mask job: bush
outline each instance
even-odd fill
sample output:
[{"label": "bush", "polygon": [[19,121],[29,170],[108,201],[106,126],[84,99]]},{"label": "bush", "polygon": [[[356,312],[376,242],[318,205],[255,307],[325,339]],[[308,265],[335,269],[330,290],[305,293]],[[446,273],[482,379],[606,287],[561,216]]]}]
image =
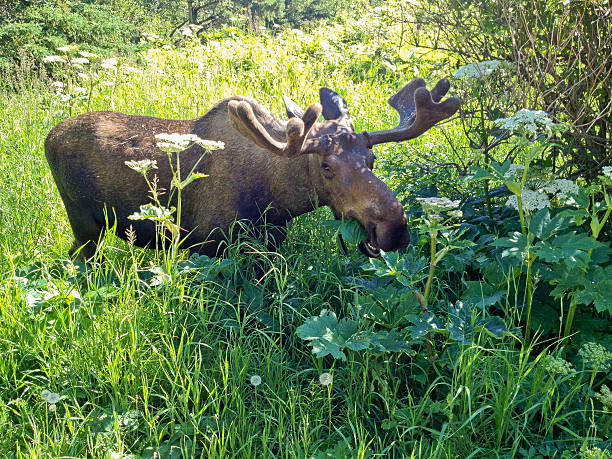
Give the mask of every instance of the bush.
[{"label": "bush", "polygon": [[29,6],[14,15],[11,22],[5,22],[0,25],[0,65],[7,66],[11,60],[20,60],[20,53],[26,53],[39,60],[47,55],[54,54],[57,47],[69,44],[79,44],[95,52],[109,53],[110,51],[127,53],[133,51],[138,37],[134,27],[115,15],[105,6],[83,3],[72,0],[56,5],[46,4]]}]

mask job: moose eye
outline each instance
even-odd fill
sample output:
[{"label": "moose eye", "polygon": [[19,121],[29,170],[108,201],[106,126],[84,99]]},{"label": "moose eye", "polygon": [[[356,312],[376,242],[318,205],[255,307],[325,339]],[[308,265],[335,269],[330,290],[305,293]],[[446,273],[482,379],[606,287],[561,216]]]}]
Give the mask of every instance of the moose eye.
[{"label": "moose eye", "polygon": [[321,165],[322,173],[324,177],[328,178],[332,178],[334,174],[329,164],[330,163],[324,162]]}]

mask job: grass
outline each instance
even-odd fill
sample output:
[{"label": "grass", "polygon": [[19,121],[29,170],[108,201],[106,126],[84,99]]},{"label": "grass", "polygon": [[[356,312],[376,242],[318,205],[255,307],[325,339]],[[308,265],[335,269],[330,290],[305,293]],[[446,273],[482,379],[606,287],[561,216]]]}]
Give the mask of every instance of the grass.
[{"label": "grass", "polygon": [[[63,207],[43,155],[45,134],[62,118],[89,110],[117,110],[130,113],[185,118],[201,115],[216,101],[231,94],[252,95],[280,115],[283,91],[304,106],[315,100],[319,84],[331,87],[345,95],[359,130],[393,126],[393,114],[383,101],[411,75],[385,74],[372,51],[383,45],[373,40],[357,51],[349,34],[363,31],[328,29],[305,36],[230,37],[181,51],[154,49],[139,57],[139,73],[98,71],[85,81],[73,69],[57,69],[66,85],[63,94],[55,94],[46,77],[18,76],[19,90],[5,86],[0,93],[0,223],[0,456],[5,457],[220,457],[420,457],[443,458],[468,457],[605,457],[607,432],[594,430],[611,415],[594,406],[591,397],[595,373],[586,369],[555,373],[547,362],[556,343],[536,339],[528,344],[512,335],[493,342],[483,333],[472,346],[440,343],[437,366],[430,365],[424,347],[413,357],[400,353],[350,353],[346,361],[315,357],[294,331],[305,319],[326,309],[349,315],[358,289],[344,277],[365,261],[354,248],[345,257],[321,222],[331,217],[325,208],[292,221],[289,238],[278,253],[269,253],[247,236],[231,246],[221,276],[161,271],[163,255],[137,249],[109,235],[104,238],[103,261],[84,267],[65,259],[72,237]],[[438,129],[408,146],[384,146],[378,164],[392,163],[429,147],[451,156]],[[40,395],[46,389],[61,395],[54,409]],[[326,371],[334,376],[330,386],[320,385],[319,376]],[[519,320],[508,310],[508,327],[516,326]],[[252,375],[262,376],[261,386],[250,385]],[[416,241],[417,249],[426,254],[427,244]],[[256,283],[255,270],[268,273]],[[431,62],[421,61],[421,69],[436,67]],[[85,87],[87,92],[80,95],[74,88]]]}]

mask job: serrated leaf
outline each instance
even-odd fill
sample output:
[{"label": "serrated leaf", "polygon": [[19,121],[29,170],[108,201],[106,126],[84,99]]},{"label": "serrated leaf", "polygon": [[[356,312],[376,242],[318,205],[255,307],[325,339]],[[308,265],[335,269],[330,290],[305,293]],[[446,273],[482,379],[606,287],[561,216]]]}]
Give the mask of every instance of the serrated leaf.
[{"label": "serrated leaf", "polygon": [[537,249],[535,253],[538,258],[550,263],[556,263],[563,260],[566,264],[578,263],[584,265],[588,260],[588,251],[606,246],[600,242],[583,233],[576,234],[574,231],[569,233],[563,234],[537,244]]},{"label": "serrated leaf", "polygon": [[355,219],[351,218],[342,222],[339,231],[346,243],[357,244],[362,241],[368,238],[369,235],[360,222]]},{"label": "serrated leaf", "polygon": [[422,338],[431,331],[436,331],[444,328],[439,325],[439,320],[432,312],[427,312],[422,314],[416,315],[411,315],[407,316],[408,320],[414,325],[406,327],[406,330],[410,331],[414,340],[417,340]]},{"label": "serrated leaf", "polygon": [[506,289],[493,286],[484,282],[476,281],[466,281],[467,287],[461,296],[463,301],[471,303],[477,307],[482,308],[487,306],[491,306],[499,302],[506,294]]},{"label": "serrated leaf", "polygon": [[396,352],[406,352],[413,356],[416,353],[410,347],[410,343],[403,338],[397,331],[395,328],[387,332],[383,331],[372,334],[370,337],[373,351],[379,353],[387,351]]}]

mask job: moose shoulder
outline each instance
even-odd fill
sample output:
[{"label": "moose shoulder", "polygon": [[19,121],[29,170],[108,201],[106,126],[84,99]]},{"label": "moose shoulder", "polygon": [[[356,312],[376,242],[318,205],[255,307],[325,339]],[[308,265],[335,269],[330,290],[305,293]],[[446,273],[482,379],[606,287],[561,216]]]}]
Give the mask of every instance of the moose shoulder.
[{"label": "moose shoulder", "polygon": [[[458,110],[460,103],[455,97],[439,102],[449,89],[448,80],[440,80],[430,93],[422,79],[414,79],[388,101],[400,113],[400,122],[396,128],[381,131],[356,133],[345,101],[338,93],[325,88],[320,89],[320,104],[312,104],[304,112],[289,99],[285,99],[289,121],[278,120],[253,99],[236,96],[221,101],[203,116],[193,120],[171,120],[109,112],[86,113],[63,121],[50,132],[45,142],[45,153],[68,215],[75,238],[71,251],[86,260],[94,255],[96,243],[107,224],[116,224],[118,236],[124,237],[127,229],[133,225],[137,245],[144,246],[156,243],[155,227],[151,222],[128,220],[129,216],[150,200],[147,184],[139,174],[125,165],[126,161],[157,160],[158,187],[169,189],[172,177],[167,154],[157,147],[155,135],[162,133],[194,134],[202,138],[225,142],[225,148],[202,157],[204,150],[195,144],[180,153],[182,177],[194,168],[209,177],[189,184],[182,193],[181,227],[187,237],[183,246],[210,256],[215,256],[235,219],[247,219],[259,227],[266,222],[282,229],[291,218],[314,209],[315,205],[328,205],[335,215],[356,218],[367,230],[370,237],[359,246],[367,256],[377,256],[381,250],[390,251],[404,248],[409,241],[404,210],[389,188],[373,174],[373,145],[407,140],[416,137]],[[270,239],[279,244],[284,238],[283,230],[274,230]]]}]

